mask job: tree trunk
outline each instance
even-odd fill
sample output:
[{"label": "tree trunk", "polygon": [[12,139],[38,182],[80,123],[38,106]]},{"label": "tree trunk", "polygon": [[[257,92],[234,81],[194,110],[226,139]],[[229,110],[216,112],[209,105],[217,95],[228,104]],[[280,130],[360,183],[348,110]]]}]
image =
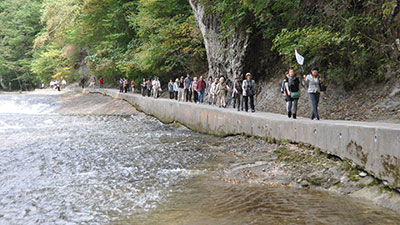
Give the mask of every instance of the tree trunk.
[{"label": "tree trunk", "polygon": [[212,13],[207,12],[202,4],[197,0],[188,0],[193,10],[196,22],[202,33],[206,50],[209,69],[209,76],[216,77],[224,76],[226,78],[233,81],[236,76],[243,76],[248,71],[244,71],[246,66],[245,58],[248,53],[249,47],[250,34],[246,32],[244,27],[236,29],[234,32],[226,37],[222,37],[223,35],[220,18]]}]

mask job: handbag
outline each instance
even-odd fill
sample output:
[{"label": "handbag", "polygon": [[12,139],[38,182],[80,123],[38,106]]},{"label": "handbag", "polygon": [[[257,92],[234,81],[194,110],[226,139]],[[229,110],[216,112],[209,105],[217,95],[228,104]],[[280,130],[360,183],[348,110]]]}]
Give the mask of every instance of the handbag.
[{"label": "handbag", "polygon": [[321,92],[325,92],[327,90],[327,86],[320,82],[319,84],[320,90]]},{"label": "handbag", "polygon": [[300,97],[300,93],[298,92],[291,92],[291,93],[290,97],[294,99],[298,99]]}]

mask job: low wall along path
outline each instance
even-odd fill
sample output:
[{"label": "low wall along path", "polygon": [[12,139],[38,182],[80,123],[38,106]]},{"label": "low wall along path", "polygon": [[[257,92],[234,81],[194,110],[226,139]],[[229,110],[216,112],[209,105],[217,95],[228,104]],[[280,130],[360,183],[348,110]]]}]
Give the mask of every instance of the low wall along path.
[{"label": "low wall along path", "polygon": [[319,148],[323,151],[353,162],[371,174],[380,179],[387,182],[388,186],[400,190],[400,124],[325,120],[319,121],[302,118],[296,120],[290,119],[283,115],[261,112],[252,113],[240,112],[233,109],[222,109],[214,106],[193,104],[166,99],[143,97],[139,94],[121,93],[117,90],[107,89],[93,89],[89,92],[96,92],[116,98],[126,100],[139,110],[156,117],[164,122],[170,122],[177,121],[192,129],[202,132],[219,135],[228,135],[243,134],[267,138],[284,139],[292,141],[311,144]]}]

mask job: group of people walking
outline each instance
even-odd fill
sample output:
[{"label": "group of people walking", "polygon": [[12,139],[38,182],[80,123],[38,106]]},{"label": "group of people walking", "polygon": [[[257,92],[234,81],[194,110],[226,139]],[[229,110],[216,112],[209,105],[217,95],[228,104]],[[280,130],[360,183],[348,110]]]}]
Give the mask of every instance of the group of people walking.
[{"label": "group of people walking", "polygon": [[284,79],[282,83],[281,92],[283,94],[286,104],[287,114],[289,118],[293,117],[293,120],[297,118],[298,101],[300,97],[300,83],[303,87],[307,88],[307,92],[312,106],[312,111],[310,117],[311,120],[315,119],[319,120],[318,107],[320,95],[321,91],[325,91],[325,87],[322,83],[322,79],[318,72],[318,66],[311,69],[311,74],[303,76],[302,82],[297,76],[294,68],[290,68],[285,74]]},{"label": "group of people walking", "polygon": [[207,103],[210,105],[217,105],[224,108],[227,106],[226,98],[229,93],[232,93],[233,107],[239,111],[242,110],[248,111],[249,109],[248,105],[250,104],[251,111],[255,112],[254,98],[255,92],[255,82],[252,78],[251,74],[247,72],[246,78],[243,82],[240,76],[236,77],[231,88],[227,83],[224,77],[216,78],[209,77],[207,81],[205,81],[203,76],[191,78],[191,74],[187,74],[185,78],[183,76],[174,80],[171,79],[168,84],[168,90],[170,99],[174,99],[178,101],[189,102],[193,102],[196,104],[202,104]]},{"label": "group of people walking", "polygon": [[[119,82],[119,86],[120,92],[124,92],[127,93],[128,91],[135,92],[135,89],[136,83],[133,79],[130,83],[128,80],[129,79],[120,78]],[[101,89],[103,85],[103,78],[99,78],[101,79],[100,83]]]},{"label": "group of people walking", "polygon": [[[63,89],[66,87],[66,83],[67,84],[65,79],[61,79],[63,80],[61,82],[57,80],[54,80],[50,81],[50,83],[49,84],[52,89],[57,89],[58,91],[62,91],[60,90]],[[42,90],[44,88],[44,84],[42,84],[41,87]]]},{"label": "group of people walking", "polygon": [[140,85],[141,87],[141,92],[142,96],[146,96],[150,97],[159,98],[162,91],[161,85],[160,81],[158,77],[156,77],[152,80],[148,79],[147,82],[145,78],[143,80]]},{"label": "group of people walking", "polygon": [[[168,84],[168,88],[169,98],[184,102],[192,102],[196,104],[202,104],[217,105],[226,109],[227,103],[226,99],[229,93],[232,98],[232,106],[239,111],[247,111],[255,112],[255,105],[254,101],[255,95],[255,82],[250,73],[247,73],[243,82],[241,76],[237,76],[230,87],[223,77],[213,79],[211,76],[206,81],[203,76],[191,78],[190,73],[184,77],[176,78],[175,81],[171,79]],[[313,67],[310,75],[304,75],[302,80],[297,76],[295,69],[291,68],[286,72],[281,85],[281,92],[286,103],[286,109],[288,117],[295,119],[297,118],[298,102],[301,96],[301,87],[306,87],[312,107],[310,118],[319,120],[318,107],[320,95],[325,89],[321,77],[318,72],[318,67]],[[144,78],[140,85],[142,95],[150,97],[158,98],[162,90],[159,78],[155,77],[153,80]],[[120,92],[128,92],[129,86],[133,93],[136,84],[134,80],[129,84],[128,80],[120,78]]]}]

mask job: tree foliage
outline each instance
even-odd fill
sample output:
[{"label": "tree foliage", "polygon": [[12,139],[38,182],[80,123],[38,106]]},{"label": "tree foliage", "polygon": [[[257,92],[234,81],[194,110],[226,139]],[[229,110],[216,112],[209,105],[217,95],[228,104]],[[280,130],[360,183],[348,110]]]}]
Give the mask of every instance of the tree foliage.
[{"label": "tree foliage", "polygon": [[[42,14],[42,22],[46,25],[34,44],[38,52],[32,66],[34,72],[43,80],[59,76],[76,79],[79,66],[84,62],[89,66],[91,75],[103,76],[107,82],[112,82],[122,76],[137,80],[147,77],[157,75],[165,80],[172,75],[176,76],[185,72],[203,72],[206,67],[205,53],[201,35],[194,21],[188,2],[184,0],[142,0],[88,0],[84,1],[76,0],[69,0],[60,2],[56,0],[47,0],[43,3]],[[61,13],[53,13],[59,9]]]},{"label": "tree foliage", "polygon": [[33,55],[33,40],[42,27],[39,21],[41,2],[37,0],[1,0],[0,5],[0,79],[6,88],[21,88],[28,89],[35,85],[36,81],[36,77],[32,73],[30,69],[30,65]]}]

